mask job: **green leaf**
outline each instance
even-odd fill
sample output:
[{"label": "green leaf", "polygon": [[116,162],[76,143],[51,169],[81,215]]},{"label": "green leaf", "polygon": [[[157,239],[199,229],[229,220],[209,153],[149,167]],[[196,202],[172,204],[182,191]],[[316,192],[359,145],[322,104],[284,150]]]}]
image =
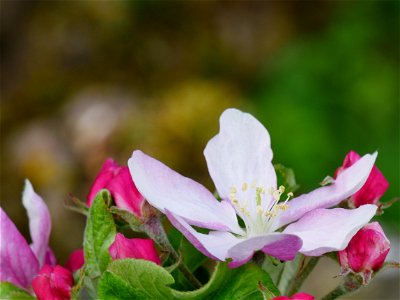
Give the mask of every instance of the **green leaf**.
[{"label": "green leaf", "polygon": [[27,291],[16,286],[8,282],[1,282],[0,285],[0,299],[11,299],[15,300],[24,299],[36,299],[31,295],[27,292]]},{"label": "green leaf", "polygon": [[263,295],[259,289],[259,284],[265,287],[268,291],[272,292],[276,296],[280,295],[279,290],[277,289],[268,273],[267,273],[257,266],[249,263],[239,268],[233,269],[230,273],[229,280],[224,282],[218,290],[217,294],[213,295],[213,299],[224,299],[228,300],[235,299],[263,299]]},{"label": "green leaf", "polygon": [[259,283],[276,295],[280,293],[273,283],[269,275],[257,266],[253,264],[248,264],[242,267],[235,269],[228,268],[226,263],[218,263],[208,283],[198,290],[185,292],[172,289],[170,286],[174,283],[174,278],[163,268],[149,261],[132,259],[115,260],[111,263],[99,282],[98,297],[102,299],[189,299],[193,300],[210,299],[263,299],[263,296],[259,289]]},{"label": "green leaf", "polygon": [[114,240],[115,239],[116,231],[115,223],[111,214],[108,210],[108,205],[111,201],[110,193],[106,190],[101,190],[96,196],[90,208],[84,236],[84,251],[86,275],[93,279],[99,277],[106,269],[111,260],[108,249]]},{"label": "green leaf", "polygon": [[106,273],[102,277],[99,284],[98,297],[101,299],[107,299],[110,294],[113,298],[111,299],[126,299],[126,295],[133,295],[131,298],[135,299],[135,297],[142,299],[172,299],[171,289],[167,286],[174,283],[174,278],[166,270],[152,262],[144,260],[128,259],[114,260],[109,266]]}]

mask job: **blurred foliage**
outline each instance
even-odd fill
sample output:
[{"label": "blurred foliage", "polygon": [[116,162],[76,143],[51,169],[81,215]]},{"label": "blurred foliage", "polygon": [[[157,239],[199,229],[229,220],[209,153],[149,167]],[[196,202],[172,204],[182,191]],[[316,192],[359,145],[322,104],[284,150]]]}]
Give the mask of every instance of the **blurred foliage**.
[{"label": "blurred foliage", "polygon": [[[270,132],[275,156],[274,161],[294,169],[300,193],[314,189],[326,175],[331,175],[349,150],[353,149],[362,154],[379,150],[378,165],[392,185],[382,200],[388,200],[399,194],[399,1],[339,1],[335,2],[269,1],[262,2],[178,1],[1,1],[1,81],[1,204],[23,233],[27,235],[27,223],[20,200],[23,178],[29,177],[36,189],[49,205],[53,218],[52,246],[62,262],[72,250],[81,246],[84,218],[65,210],[62,204],[70,192],[84,200],[92,181],[106,157],[111,156],[124,164],[133,150],[139,148],[156,157],[183,174],[196,179],[213,189],[202,153],[207,141],[218,131],[218,116],[226,107],[236,107],[251,112],[264,123]],[[398,203],[383,215],[385,230],[395,231],[399,226]]]}]

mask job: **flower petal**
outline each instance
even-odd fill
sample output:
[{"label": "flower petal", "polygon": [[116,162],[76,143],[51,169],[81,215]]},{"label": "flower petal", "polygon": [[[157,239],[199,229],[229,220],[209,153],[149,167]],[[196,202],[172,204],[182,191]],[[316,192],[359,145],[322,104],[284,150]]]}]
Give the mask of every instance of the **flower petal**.
[{"label": "flower petal", "polygon": [[[208,142],[204,152],[210,174],[221,198],[228,200],[231,188],[242,189],[243,184],[254,185],[264,187],[267,191],[270,188],[276,189],[276,176],[275,171],[271,162],[273,156],[270,144],[270,137],[268,132],[260,122],[248,113],[244,113],[236,109],[226,109],[220,117],[220,132]],[[263,203],[261,207],[265,207],[269,203]],[[255,205],[256,201],[250,201],[250,203]],[[249,209],[254,210],[250,206]]]},{"label": "flower petal", "polygon": [[109,158],[104,162],[104,163],[101,169],[95,179],[90,189],[89,193],[87,197],[87,205],[90,207],[96,195],[101,189],[105,188],[110,181],[114,178],[116,173],[119,171],[120,167],[113,159]]},{"label": "flower petal", "polygon": [[161,263],[160,259],[156,250],[153,240],[149,239],[134,238],[130,239],[129,238],[125,238],[123,234],[117,233],[114,241],[109,248],[109,252],[112,258],[115,259],[131,258],[148,260],[160,265]]},{"label": "flower petal", "polygon": [[71,299],[71,291],[74,281],[72,273],[68,270],[58,265],[54,267],[48,265],[44,265],[32,283],[32,287],[38,299],[39,300],[52,300]]},{"label": "flower petal", "polygon": [[242,240],[227,232],[217,231],[213,231],[208,234],[204,234],[200,233],[195,230],[182,218],[174,214],[167,209],[166,208],[165,213],[172,224],[176,228],[202,253],[207,256],[213,259],[218,260],[224,261],[227,257],[228,249],[232,247],[236,244]]},{"label": "flower petal", "polygon": [[83,266],[84,262],[84,253],[83,249],[76,249],[78,250],[74,250],[70,255],[66,263],[65,264],[65,268],[69,270],[73,273],[80,269]]},{"label": "flower petal", "polygon": [[35,255],[32,251],[24,237],[23,237],[4,211],[0,207],[0,221],[1,225],[0,236],[0,281],[7,281],[24,288],[28,288],[32,280],[39,270],[39,264]]},{"label": "flower petal", "polygon": [[341,172],[336,179],[333,184],[319,188],[307,194],[304,194],[288,202],[289,208],[276,217],[272,228],[274,230],[299,219],[308,212],[318,208],[328,208],[338,204],[343,200],[349,197],[358,191],[365,183],[371,171],[377,156],[376,152],[373,154],[368,154],[364,156],[350,167]]},{"label": "flower petal", "polygon": [[271,233],[265,235],[257,236],[246,239],[236,244],[228,250],[228,257],[234,260],[228,265],[235,268],[248,261],[253,255],[255,251],[261,250],[265,253],[281,260],[290,260],[294,259],[302,245],[301,239],[297,235],[278,233]]},{"label": "flower petal", "polygon": [[198,183],[177,173],[160,162],[140,151],[134,151],[128,162],[129,168],[133,179],[139,191],[151,205],[163,212],[167,209],[174,214],[183,217],[190,224],[206,228],[228,231],[229,230],[240,234],[242,231],[238,224],[235,210],[228,204],[217,201],[213,195],[204,187]]},{"label": "flower petal", "polygon": [[22,201],[25,208],[27,212],[29,220],[29,225],[32,242],[31,247],[37,258],[41,267],[45,262],[51,228],[51,219],[49,211],[47,206],[40,196],[36,194],[29,180],[25,180],[25,188],[23,192],[23,197]]},{"label": "flower petal", "polygon": [[303,241],[303,245],[299,252],[309,256],[319,256],[327,252],[336,251],[345,249],[351,239],[357,232],[361,228],[374,216],[377,208],[375,205],[364,205],[359,208],[350,210],[341,208],[327,209],[316,209],[306,214],[297,222],[290,225],[282,232],[299,236]]}]

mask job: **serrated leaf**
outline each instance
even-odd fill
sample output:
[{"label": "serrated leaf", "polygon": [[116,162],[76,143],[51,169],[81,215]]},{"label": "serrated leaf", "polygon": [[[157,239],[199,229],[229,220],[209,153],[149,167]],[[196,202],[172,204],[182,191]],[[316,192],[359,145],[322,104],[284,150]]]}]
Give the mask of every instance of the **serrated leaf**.
[{"label": "serrated leaf", "polygon": [[167,286],[174,283],[174,278],[166,270],[152,262],[144,260],[128,259],[114,260],[109,266],[106,273],[101,279],[99,285],[100,287],[98,297],[102,299],[107,297],[109,295],[113,295],[114,299],[125,299],[124,294],[130,294],[134,295],[133,299],[135,299],[136,295],[141,295],[140,299],[173,299],[170,288]]},{"label": "serrated leaf", "polygon": [[217,294],[213,295],[213,299],[224,299],[228,300],[235,299],[258,299],[262,300],[263,296],[259,288],[259,283],[275,295],[279,295],[279,290],[277,289],[268,273],[264,271],[256,265],[249,263],[239,268],[235,269],[234,268],[231,272],[229,280],[224,282],[218,290]]},{"label": "serrated leaf", "polygon": [[149,261],[132,259],[114,260],[109,266],[107,270],[103,275],[99,283],[98,298],[105,299],[185,299],[189,300],[216,299],[224,299],[228,300],[237,299],[264,299],[259,289],[259,283],[278,296],[279,292],[273,283],[269,275],[254,264],[248,264],[242,267],[235,269],[228,268],[226,263],[218,263],[208,283],[198,290],[185,292],[172,289],[170,287],[174,282],[174,278],[163,268]]},{"label": "serrated leaf", "polygon": [[117,300],[122,299],[151,299],[147,295],[132,286],[128,285],[128,283],[120,277],[108,271],[106,271],[103,275],[99,283],[98,288],[98,295],[99,299]]},{"label": "serrated leaf", "polygon": [[8,282],[1,282],[0,285],[0,299],[14,300],[25,299],[36,299],[31,295],[27,292],[27,291],[16,286]]},{"label": "serrated leaf", "polygon": [[90,208],[84,236],[84,251],[86,275],[93,279],[99,277],[106,269],[111,260],[111,256],[109,254],[108,249],[114,240],[116,233],[116,227],[112,216],[108,209],[107,203],[110,203],[111,199],[110,193],[106,190],[101,190],[96,196]]}]

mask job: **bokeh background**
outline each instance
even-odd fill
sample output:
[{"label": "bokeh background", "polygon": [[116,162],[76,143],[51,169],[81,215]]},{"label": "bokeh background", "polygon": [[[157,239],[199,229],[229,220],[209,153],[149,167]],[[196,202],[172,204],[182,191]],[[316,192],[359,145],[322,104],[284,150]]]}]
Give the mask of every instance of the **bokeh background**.
[{"label": "bokeh background", "polygon": [[[51,244],[62,263],[71,251],[81,245],[84,222],[83,217],[64,208],[63,204],[70,193],[84,200],[92,181],[106,158],[111,156],[124,165],[134,149],[141,149],[182,173],[199,181],[213,189],[202,153],[207,141],[218,131],[218,117],[225,108],[234,107],[250,112],[263,122],[271,134],[275,161],[294,169],[302,193],[317,187],[325,175],[332,175],[348,151],[353,149],[362,154],[379,150],[377,164],[390,182],[390,187],[382,200],[389,200],[399,195],[399,2],[395,1],[276,1],[255,2],[199,1],[1,1],[1,204],[24,235],[28,236],[27,216],[20,202],[24,178],[29,178],[50,207],[53,220]],[[385,273],[363,293],[352,297],[360,299],[399,299],[398,271]],[[392,241],[391,257],[399,259],[399,207],[398,203],[379,218]],[[338,267],[329,261],[320,266],[320,272],[328,272],[323,282],[317,277],[305,288],[319,297],[335,285]]]}]

